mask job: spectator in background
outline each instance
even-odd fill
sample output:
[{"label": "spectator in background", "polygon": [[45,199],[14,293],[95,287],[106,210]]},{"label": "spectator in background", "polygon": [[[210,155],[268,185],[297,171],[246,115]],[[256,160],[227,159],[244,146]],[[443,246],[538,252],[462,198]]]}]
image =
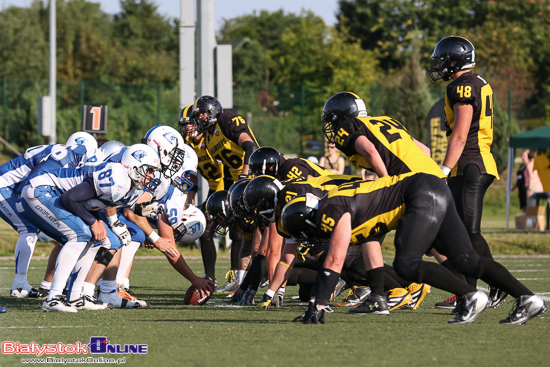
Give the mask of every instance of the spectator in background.
[{"label": "spectator in background", "polygon": [[346,165],[345,159],[337,154],[337,150],[334,143],[329,142],[327,146],[328,148],[328,155],[320,158],[319,165],[326,169],[335,174],[344,174],[344,170]]},{"label": "spectator in background", "polygon": [[[526,175],[527,165],[524,161],[520,166],[517,171],[517,180],[515,184],[511,190],[513,191],[516,187],[518,188],[519,204],[521,210],[525,213],[525,209],[527,200],[527,190]],[[529,150],[525,150],[522,154],[522,160],[524,160],[524,156],[528,155]]]},{"label": "spectator in background", "polygon": [[536,152],[527,150],[522,153],[522,157],[523,163],[527,166],[524,172],[525,178],[525,184],[526,190],[527,206],[536,206],[537,204],[536,200],[533,196],[538,193],[543,192],[543,187],[538,171],[535,167],[535,160]]}]

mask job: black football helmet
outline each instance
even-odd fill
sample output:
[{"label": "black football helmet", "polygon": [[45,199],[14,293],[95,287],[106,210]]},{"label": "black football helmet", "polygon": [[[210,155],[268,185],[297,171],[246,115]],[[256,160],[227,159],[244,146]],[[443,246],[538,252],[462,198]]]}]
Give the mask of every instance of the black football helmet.
[{"label": "black football helmet", "polygon": [[452,77],[450,76],[461,70],[469,69],[475,67],[475,49],[472,43],[465,38],[456,36],[450,36],[442,39],[438,42],[431,56],[433,60],[439,62],[436,67],[427,69],[433,82],[435,82],[440,79],[447,81]]},{"label": "black football helmet", "polygon": [[190,105],[185,107],[181,110],[179,114],[178,125],[180,134],[185,137],[188,133],[187,128],[187,124],[191,123],[190,117],[193,105]]},{"label": "black football helmet", "polygon": [[319,237],[317,228],[314,222],[314,218],[318,207],[319,198],[310,194],[296,196],[287,203],[282,210],[281,219],[283,230],[291,236],[306,245],[311,243],[312,241],[316,241]]},{"label": "black football helmet", "polygon": [[281,155],[278,150],[272,147],[266,146],[265,147],[261,147],[252,153],[249,158],[249,172],[256,177],[263,175],[267,175],[272,177],[276,177],[278,170],[280,158]]},{"label": "black football helmet", "polygon": [[364,102],[357,94],[350,92],[341,92],[328,99],[323,108],[323,113],[321,118],[322,124],[322,129],[325,136],[329,142],[334,142],[334,137],[337,126],[344,120],[348,118],[361,117],[368,116]]},{"label": "black football helmet", "polygon": [[248,211],[248,212],[255,211],[264,218],[271,222],[275,222],[275,209],[277,205],[279,192],[283,189],[283,185],[276,178],[265,175],[254,178],[245,188],[243,198],[244,204]]},{"label": "black football helmet", "polygon": [[252,230],[256,228],[257,224],[255,221],[256,211],[255,209],[248,210],[245,205],[243,200],[244,192],[247,186],[252,180],[250,179],[243,179],[234,183],[230,188],[228,196],[230,206],[236,223],[246,232],[252,232]]},{"label": "black football helmet", "polygon": [[[210,126],[214,125],[218,120],[220,116],[223,111],[221,104],[217,99],[211,96],[206,95],[198,98],[195,102],[193,106],[190,118],[196,124],[198,132],[203,132],[207,130]],[[203,112],[207,112],[207,116],[206,120],[199,119],[199,115]]]},{"label": "black football helmet", "polygon": [[207,200],[205,204],[205,209],[208,216],[208,220],[214,220],[216,223],[215,233],[222,235],[226,235],[227,231],[228,222],[231,217],[231,211],[228,199],[228,190],[222,190],[213,193]]}]

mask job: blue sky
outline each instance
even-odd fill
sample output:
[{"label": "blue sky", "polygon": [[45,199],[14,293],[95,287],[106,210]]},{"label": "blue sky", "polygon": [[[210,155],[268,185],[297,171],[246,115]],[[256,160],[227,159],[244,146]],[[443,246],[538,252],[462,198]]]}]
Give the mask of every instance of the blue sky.
[{"label": "blue sky", "polygon": [[[271,0],[267,1],[263,0],[214,0],[214,5],[216,24],[216,30],[222,25],[222,18],[230,19],[245,14],[252,14],[254,10],[265,10],[274,11],[282,9],[288,12],[299,14],[302,8],[306,10],[310,10],[317,15],[322,17],[328,25],[332,25],[336,22],[336,18],[335,14],[338,8],[338,0]],[[161,14],[172,17],[179,17],[179,0],[152,0],[158,4],[158,9]],[[120,11],[119,0],[87,0],[91,2],[100,3],[103,11],[113,14]],[[0,0],[0,10],[12,5],[21,6],[29,6],[33,0]]]}]

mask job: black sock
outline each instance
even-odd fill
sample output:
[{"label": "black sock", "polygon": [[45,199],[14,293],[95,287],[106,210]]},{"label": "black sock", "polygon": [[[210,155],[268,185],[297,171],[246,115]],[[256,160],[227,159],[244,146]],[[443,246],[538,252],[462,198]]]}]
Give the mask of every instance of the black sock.
[{"label": "black sock", "polygon": [[427,283],[434,287],[447,291],[456,295],[461,296],[465,294],[476,290],[476,288],[470,285],[454,275],[450,270],[439,264],[425,261],[422,261],[419,267],[419,275],[417,281],[419,283]]},{"label": "black sock", "polygon": [[215,267],[217,258],[217,254],[215,244],[213,240],[213,229],[214,227],[213,222],[208,222],[205,231],[203,235],[200,239],[201,245],[201,252],[205,274],[212,279],[216,280]]},{"label": "black sock", "polygon": [[373,294],[384,296],[385,295],[384,288],[384,267],[380,267],[367,271],[367,280]]},{"label": "black sock", "polygon": [[533,292],[531,291],[511,274],[503,265],[493,260],[487,258],[481,257],[479,264],[480,278],[491,286],[495,287],[507,293],[516,298],[522,295],[533,295]]}]

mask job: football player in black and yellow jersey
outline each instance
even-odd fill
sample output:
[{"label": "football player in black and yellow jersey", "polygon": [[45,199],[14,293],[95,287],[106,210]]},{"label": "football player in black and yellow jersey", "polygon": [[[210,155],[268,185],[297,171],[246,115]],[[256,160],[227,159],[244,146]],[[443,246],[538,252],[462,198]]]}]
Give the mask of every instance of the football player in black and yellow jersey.
[{"label": "football player in black and yellow jersey", "polygon": [[195,123],[197,130],[204,133],[206,148],[211,155],[230,169],[234,181],[238,180],[240,174],[248,175],[248,161],[250,156],[259,146],[253,133],[245,119],[241,115],[228,111],[224,111],[219,101],[215,98],[211,96],[202,96],[196,100],[192,108],[191,117],[191,121]]},{"label": "football player in black and yellow jersey", "polygon": [[[460,217],[466,227],[475,250],[478,254],[492,258],[490,248],[480,231],[484,196],[487,190],[494,180],[499,178],[497,167],[491,150],[493,139],[493,107],[494,99],[492,87],[482,76],[472,73],[471,68],[475,67],[475,49],[472,43],[463,37],[453,36],[441,39],[435,47],[431,58],[438,63],[436,67],[428,69],[434,82],[440,79],[451,81],[447,86],[445,94],[445,109],[448,146],[441,170],[448,176],[448,185],[451,190]],[[506,295],[496,289],[491,289],[491,296],[494,306],[503,301]],[[468,278],[469,283],[476,286],[476,279]]]},{"label": "football player in black and yellow jersey", "polygon": [[[255,151],[250,157],[249,164],[250,172],[253,176],[257,177],[261,175],[269,175],[281,181],[289,179],[304,179],[330,175],[331,172],[306,159],[296,158],[286,159],[277,149],[268,146],[264,146]],[[275,224],[270,224],[264,231],[263,236],[268,239],[268,247],[266,251],[266,259],[270,283],[273,280],[273,276],[280,258],[283,241],[281,236],[277,233]]]},{"label": "football player in black and yellow jersey", "polygon": [[[343,152],[355,165],[375,172],[379,177],[414,172],[420,172],[430,174],[441,178],[445,177],[436,162],[429,155],[429,149],[423,144],[412,137],[400,122],[388,116],[368,117],[364,101],[357,94],[350,92],[340,92],[328,99],[323,108],[323,113],[321,118],[323,133],[329,142],[334,142],[337,148]],[[384,264],[380,245],[376,240],[366,244],[369,256],[365,258],[367,268],[373,273],[370,278],[372,282],[371,286],[381,291],[383,282],[383,268]]]},{"label": "football player in black and yellow jersey", "polygon": [[285,158],[277,149],[268,146],[264,146],[255,151],[250,157],[249,163],[250,174],[255,177],[262,175],[268,175],[276,178],[280,181],[294,179],[306,179],[312,177],[324,176],[333,174],[332,172],[306,159],[300,158]]},{"label": "football player in black and yellow jersey", "polygon": [[[206,148],[213,158],[221,162],[229,171],[234,183],[240,178],[248,176],[248,161],[250,156],[258,147],[258,143],[251,129],[244,117],[231,111],[224,111],[220,102],[216,98],[206,95],[198,98],[193,105],[190,118],[198,132],[204,133],[204,139]],[[238,258],[243,259],[250,255],[242,253],[235,257],[234,256],[235,251],[241,246],[232,246],[232,259],[236,260]],[[242,281],[244,272],[238,272],[239,281]],[[241,241],[236,239],[232,242],[236,243]],[[236,234],[233,229],[230,233]]]},{"label": "football player in black and yellow jersey", "polygon": [[436,163],[430,158],[428,148],[411,136],[400,122],[388,116],[368,117],[364,102],[359,96],[351,92],[341,92],[328,99],[324,106],[321,120],[323,125],[323,133],[329,142],[334,142],[337,148],[345,154],[355,165],[373,171],[380,177],[411,172],[419,172],[428,173],[443,178],[444,176]]},{"label": "football player in black and yellow jersey", "polygon": [[[283,229],[297,239],[310,240],[321,238],[330,238],[330,247],[323,269],[319,271],[316,283],[316,296],[304,314],[294,320],[306,323],[324,322],[324,315],[330,294],[338,279],[349,245],[363,245],[370,236],[382,234],[395,229],[395,249],[394,270],[403,278],[413,282],[426,283],[458,295],[460,299],[456,317],[448,322],[462,324],[471,323],[487,307],[489,300],[485,293],[455,276],[445,267],[433,262],[422,261],[422,257],[432,246],[447,257],[455,269],[464,274],[481,279],[491,285],[504,290],[519,300],[508,317],[500,322],[508,324],[521,324],[546,311],[547,307],[544,301],[519,282],[506,268],[488,257],[480,256],[474,251],[465,228],[460,221],[450,193],[444,181],[432,175],[421,173],[407,173],[402,175],[385,177],[372,181],[360,181],[341,185],[333,189],[321,199],[310,196],[297,196],[284,206],[281,216]],[[360,306],[350,309],[349,313],[388,314],[384,298],[372,292],[368,299]]]},{"label": "football player in black and yellow jersey", "polygon": [[[209,189],[206,200],[215,192],[228,189],[232,185],[233,180],[229,171],[222,163],[212,157],[206,148],[204,133],[197,130],[195,124],[190,120],[193,104],[183,108],[180,113],[178,123],[180,131],[185,140],[185,143],[192,147],[198,156],[198,172],[208,181]],[[201,254],[205,272],[205,277],[215,281],[215,266],[217,259],[217,253],[215,244],[213,239],[215,223],[208,219],[206,228],[201,239]],[[194,204],[194,199],[198,188],[197,181],[193,187],[189,192],[188,197],[188,201]],[[237,269],[238,245],[231,251],[235,253],[233,263],[232,269]],[[234,238],[234,232],[230,233]],[[204,206],[205,201],[202,206],[204,212]]]}]

